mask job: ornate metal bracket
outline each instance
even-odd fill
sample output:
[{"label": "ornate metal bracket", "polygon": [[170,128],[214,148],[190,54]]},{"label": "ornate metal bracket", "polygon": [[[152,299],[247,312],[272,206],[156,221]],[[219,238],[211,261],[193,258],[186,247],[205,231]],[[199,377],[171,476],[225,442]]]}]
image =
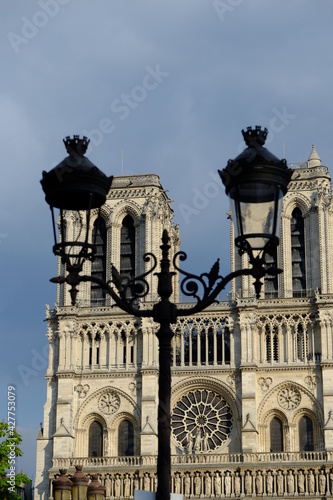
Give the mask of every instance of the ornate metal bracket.
[{"label": "ornate metal bracket", "polygon": [[112,266],[111,279],[107,282],[98,277],[81,275],[82,265],[71,266],[67,265],[68,276],[60,276],[49,280],[54,283],[71,285],[70,292],[73,306],[75,304],[78,291],[78,285],[82,282],[89,282],[96,283],[109,294],[117,306],[130,314],[140,317],[153,317],[156,322],[161,323],[166,320],[170,322],[175,322],[177,317],[189,315],[203,310],[217,301],[217,297],[230,281],[236,277],[249,275],[253,276],[256,295],[259,299],[262,286],[262,279],[266,274],[273,275],[279,274],[283,271],[272,266],[267,266],[265,256],[269,251],[261,253],[254,257],[250,247],[246,251],[249,256],[249,261],[252,267],[235,271],[224,277],[220,275],[220,264],[218,258],[209,273],[204,273],[196,275],[179,268],[178,261],[184,262],[187,258],[187,254],[182,251],[177,253],[173,258],[173,268],[185,277],[180,284],[181,292],[187,297],[191,297],[197,302],[193,307],[184,309],[173,304],[169,301],[172,291],[172,278],[176,273],[170,270],[169,254],[170,250],[168,231],[164,230],[162,238],[162,258],[160,262],[160,272],[155,273],[158,279],[158,293],[161,300],[150,310],[140,310],[138,301],[149,294],[149,285],[146,277],[154,272],[157,266],[157,257],[151,253],[146,253],[143,257],[145,263],[152,263],[149,270],[133,278],[122,277],[116,267]]}]

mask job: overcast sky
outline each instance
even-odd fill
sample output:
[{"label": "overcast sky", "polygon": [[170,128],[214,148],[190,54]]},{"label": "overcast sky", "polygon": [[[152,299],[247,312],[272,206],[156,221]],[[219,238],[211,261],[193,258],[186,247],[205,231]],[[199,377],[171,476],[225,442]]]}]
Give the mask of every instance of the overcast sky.
[{"label": "overcast sky", "polygon": [[51,219],[39,182],[42,170],[48,170],[66,156],[62,140],[66,135],[83,134],[91,138],[90,159],[108,175],[122,175],[122,150],[124,174],[157,173],[174,204],[175,222],[180,224],[182,247],[189,254],[187,269],[200,273],[208,271],[217,257],[221,257],[223,274],[229,272],[230,258],[226,197],[215,173],[243,149],[242,127],[261,125],[269,128],[268,147],[278,157],[285,156],[289,163],[307,161],[313,142],[324,165],[331,166],[333,155],[332,126],[333,89],[332,44],[333,1],[302,0],[140,0],[2,0],[0,8],[1,49],[1,112],[0,255],[1,285],[0,418],[7,418],[7,385],[16,386],[18,430],[23,434],[25,455],[20,464],[31,478],[35,473],[35,443],[46,397],[45,377],[47,358],[45,304],[54,305],[56,289],[48,280],[56,274],[56,258],[52,255]]}]

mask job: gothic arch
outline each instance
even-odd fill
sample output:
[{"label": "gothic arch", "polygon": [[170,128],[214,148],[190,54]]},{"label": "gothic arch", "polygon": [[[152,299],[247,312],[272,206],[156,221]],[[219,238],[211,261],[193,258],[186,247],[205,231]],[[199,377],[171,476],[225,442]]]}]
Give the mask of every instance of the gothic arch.
[{"label": "gothic arch", "polygon": [[120,423],[124,420],[128,420],[132,423],[134,427],[140,430],[140,427],[138,419],[132,414],[130,412],[122,411],[124,412],[117,413],[110,424],[110,429],[114,431],[114,430],[118,429]]},{"label": "gothic arch", "polygon": [[294,389],[301,394],[301,399],[299,402],[296,396],[296,401],[297,407],[290,409],[289,407],[288,411],[292,411],[289,418],[292,424],[296,414],[309,406],[306,405],[310,404],[320,413],[321,413],[317,402],[311,391],[298,383],[290,380],[291,381],[285,381],[281,383],[276,386],[265,395],[258,408],[258,420],[259,424],[265,424],[265,416],[271,411],[277,410],[278,411],[282,411],[277,400],[277,396],[279,392],[285,389]]},{"label": "gothic arch", "polygon": [[92,334],[94,334],[98,333],[103,334],[107,328],[109,326],[105,323],[99,322],[98,323],[94,322],[90,323],[85,323],[81,325],[80,326],[80,333],[84,331],[84,332],[88,332]]},{"label": "gothic arch", "polygon": [[301,211],[303,216],[310,210],[311,206],[309,199],[300,193],[294,194],[294,193],[289,196],[290,197],[287,196],[284,200],[284,204],[282,214],[282,218],[285,217],[290,218],[292,213],[295,208],[299,208]]},{"label": "gothic arch", "polygon": [[[261,430],[260,436],[262,451],[277,452],[283,452],[290,447],[289,442],[287,446],[287,436],[290,443],[290,436],[287,417],[284,412],[278,409],[272,409],[267,412],[263,421],[263,424],[259,426]],[[278,443],[278,449],[274,448],[273,441]],[[272,425],[277,423],[278,427],[275,427],[273,432]],[[276,435],[280,431],[280,436]],[[281,427],[279,428],[279,424]]]},{"label": "gothic arch", "polygon": [[105,203],[100,209],[93,209],[91,213],[91,218],[90,222],[91,228],[93,227],[94,223],[98,216],[101,216],[105,221],[107,228],[110,224],[110,221],[113,211],[111,207]]},{"label": "gothic arch", "polygon": [[184,324],[188,324],[190,322],[196,325],[201,328],[213,328],[218,329],[221,325],[223,322],[223,326],[230,328],[230,318],[226,316],[227,317],[213,317],[215,316],[207,317],[201,317],[199,316],[194,318],[192,317],[187,319],[189,320],[185,321],[184,320]]},{"label": "gothic arch", "polygon": [[223,315],[217,317],[216,315],[206,316],[199,315],[195,317],[189,317],[179,318],[176,324],[171,327],[175,333],[173,342],[174,358],[173,363],[178,366],[185,365],[199,365],[216,364],[221,365],[230,364],[230,357],[233,327],[229,318]]},{"label": "gothic arch", "polygon": [[80,429],[74,425],[74,429],[76,429],[75,438],[75,452],[76,456],[88,456],[89,446],[89,431],[90,427],[93,422],[98,422],[101,426],[103,430],[103,439],[107,433],[107,425],[106,421],[102,415],[95,411],[87,414],[82,421]]},{"label": "gothic arch", "polygon": [[298,448],[299,438],[299,425],[302,417],[308,417],[312,421],[313,431],[313,449],[318,450],[322,449],[323,443],[323,439],[321,431],[321,423],[323,420],[322,412],[316,400],[316,408],[314,409],[309,408],[305,407],[296,412],[293,417],[292,422],[294,425],[295,431],[295,435],[294,437],[295,441],[294,445],[296,450]]},{"label": "gothic arch", "polygon": [[314,430],[318,428],[318,433],[316,430],[316,443],[320,446],[321,439],[320,435],[319,427],[314,424],[318,421],[318,416],[315,421],[313,416],[321,414],[319,405],[310,390],[293,381],[286,381],[279,384],[265,395],[258,408],[258,426],[261,430],[260,440],[261,444],[261,451],[268,451],[270,441],[269,430],[269,425],[271,421],[275,416],[282,421],[284,429],[285,451],[298,451],[298,446],[297,442],[298,436],[298,431],[297,424],[303,415],[308,416],[312,419],[314,426]]},{"label": "gothic arch", "polygon": [[270,409],[264,416],[262,421],[262,425],[264,426],[268,426],[272,419],[275,417],[279,418],[282,422],[284,426],[288,424],[288,419],[286,415],[282,410],[276,408],[274,409]]},{"label": "gothic arch", "polygon": [[89,333],[95,336],[98,332],[102,336],[106,337],[108,335],[112,334],[119,335],[123,330],[129,336],[136,336],[137,332],[134,322],[130,321],[122,322],[124,321],[115,321],[107,323],[99,322],[85,323],[79,326],[78,335],[82,335],[85,336]]},{"label": "gothic arch", "polygon": [[133,447],[133,451],[134,455],[138,455],[140,452],[140,423],[138,419],[134,415],[129,412],[124,411],[116,414],[110,424],[110,432],[113,437],[112,442],[112,451],[113,455],[117,455],[119,446],[119,427],[122,422],[128,421],[132,424],[134,432]]},{"label": "gothic arch", "polygon": [[172,386],[171,395],[171,408],[173,407],[177,400],[191,390],[202,389],[202,388],[212,390],[222,394],[226,397],[227,402],[232,406],[232,410],[236,413],[234,418],[240,418],[239,410],[237,401],[235,393],[223,382],[203,375],[202,377],[196,377],[191,380],[182,381]]},{"label": "gothic arch", "polygon": [[112,224],[120,226],[124,218],[129,215],[133,218],[135,226],[137,224],[141,216],[141,208],[137,203],[132,200],[127,200],[121,202],[115,206],[113,211],[112,218]]},{"label": "gothic arch", "polygon": [[103,429],[107,429],[107,424],[105,419],[102,415],[102,414],[96,412],[92,412],[92,413],[87,414],[82,421],[82,429],[86,431],[87,430],[88,430],[90,426],[93,421],[97,421],[102,425]]},{"label": "gothic arch", "polygon": [[[140,418],[140,411],[134,400],[127,394],[123,391],[112,386],[106,386],[95,391],[88,397],[87,397],[82,405],[78,410],[74,420],[74,427],[78,429],[82,429],[82,424],[91,413],[90,408],[98,408],[98,406],[101,396],[106,396],[109,394],[114,395],[115,399],[114,404],[110,401],[110,411],[105,413],[105,421],[109,425],[113,418],[113,413],[118,413],[118,407],[121,411],[123,405],[126,404],[131,407],[131,411],[136,418]],[[102,415],[101,409],[99,414]]]},{"label": "gothic arch", "polygon": [[293,416],[292,421],[293,424],[297,424],[302,417],[304,416],[308,416],[314,423],[320,421],[320,416],[312,409],[305,407],[303,407],[296,411]]}]

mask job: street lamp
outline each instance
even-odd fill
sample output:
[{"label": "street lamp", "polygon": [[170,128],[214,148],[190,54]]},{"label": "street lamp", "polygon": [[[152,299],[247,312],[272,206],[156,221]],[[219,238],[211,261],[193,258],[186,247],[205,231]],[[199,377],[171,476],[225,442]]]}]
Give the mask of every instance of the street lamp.
[{"label": "street lamp", "polygon": [[53,484],[54,500],[70,500],[71,498],[72,487],[72,483],[70,479],[66,476],[67,470],[65,469],[60,469],[60,476],[58,476],[54,481],[53,479]]},{"label": "street lamp", "polygon": [[72,488],[72,500],[85,500],[87,499],[87,495],[88,485],[89,479],[83,471],[82,473],[82,465],[79,465],[75,466],[76,471],[75,472],[71,479],[73,485]]},{"label": "street lamp", "polygon": [[[170,325],[176,323],[178,317],[191,315],[205,309],[217,300],[218,295],[233,278],[244,275],[253,275],[257,298],[259,298],[262,284],[261,280],[265,274],[277,274],[282,271],[266,264],[265,258],[279,243],[278,235],[283,196],[286,192],[291,175],[285,160],[280,160],[263,147],[268,131],[257,126],[254,130],[249,126],[246,131],[242,131],[247,147],[237,158],[229,161],[225,169],[219,172],[231,201],[232,215],[236,235],[235,242],[240,252],[248,254],[251,268],[237,270],[224,277],[219,275],[219,259],[212,267],[209,273],[195,275],[181,269],[177,260],[186,261],[186,252],[178,252],[173,258],[172,264],[174,270],[170,270],[168,230],[163,230],[161,247],[162,255],[157,273],[159,301],[149,310],[139,310],[137,299],[146,297],[150,289],[145,276],[154,272],[158,263],[157,257],[150,252],[143,256],[145,262],[150,264],[150,270],[133,278],[123,278],[112,264],[110,281],[106,282],[100,277],[81,274],[85,259],[94,260],[95,246],[91,239],[90,214],[93,209],[99,210],[105,201],[113,179],[106,176],[84,156],[89,141],[84,137],[66,138],[65,143],[69,156],[49,172],[43,172],[42,186],[52,213],[55,242],[53,250],[61,259],[67,270],[67,275],[50,279],[55,283],[69,285],[73,306],[78,292],[79,282],[90,282],[98,285],[107,292],[121,309],[137,317],[150,317],[160,325],[157,334],[159,341],[159,384],[158,423],[157,500],[170,500],[171,455],[170,450],[171,427],[170,422],[171,368],[171,342],[174,334]],[[180,283],[182,293],[196,301],[193,306],[184,308],[171,302],[172,288],[172,279],[176,271],[185,276]],[[74,210],[82,226],[75,241],[67,241],[66,224],[66,212]],[[56,221],[53,208],[60,209],[60,218]],[[57,241],[57,222],[61,240]]]},{"label": "street lamp", "polygon": [[93,474],[92,477],[92,482],[89,484],[87,494],[87,500],[104,500],[105,498],[105,488],[99,481],[98,474]]}]

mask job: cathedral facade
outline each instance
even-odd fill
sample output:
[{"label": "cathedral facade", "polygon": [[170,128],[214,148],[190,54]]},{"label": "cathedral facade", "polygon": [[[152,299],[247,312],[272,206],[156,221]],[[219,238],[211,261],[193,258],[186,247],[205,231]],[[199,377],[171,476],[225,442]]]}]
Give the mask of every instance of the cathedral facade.
[{"label": "cathedral facade", "polygon": [[[330,175],[313,148],[308,161],[294,167],[291,182],[283,203],[280,244],[275,255],[269,258],[284,270],[279,276],[265,277],[261,298],[256,300],[251,277],[243,276],[233,281],[230,300],[212,305],[205,312],[182,318],[174,325],[171,404],[172,412],[172,491],[186,497],[211,497],[306,496],[310,498],[333,496],[333,204]],[[76,306],[71,305],[67,285],[58,285],[56,307],[46,311],[48,329],[49,359],[44,420],[37,439],[37,460],[35,498],[43,500],[53,497],[52,480],[61,468],[73,474],[77,465],[82,465],[86,474],[98,473],[106,489],[106,498],[132,498],[136,489],[156,492],[158,376],[158,354],[157,325],[150,319],[133,317],[121,311],[103,291],[89,283],[82,283]],[[172,255],[178,252],[180,243],[179,228],[174,224],[171,202],[156,175],[114,177],[107,200],[100,215],[94,214],[91,230],[97,236],[97,256],[93,263],[86,263],[84,272],[110,280],[111,261],[123,275],[134,276],[149,269],[149,262],[143,262],[143,254],[148,251],[160,256],[160,241],[163,229],[169,230]],[[233,229],[231,220],[231,270],[248,267],[247,255],[238,255],[233,242]],[[149,275],[150,292],[140,306],[149,308],[157,299],[157,281],[155,275]],[[179,302],[178,276],[174,275],[172,301]],[[75,236],[78,221],[68,216],[67,229]],[[59,274],[64,272],[59,263]]]}]

